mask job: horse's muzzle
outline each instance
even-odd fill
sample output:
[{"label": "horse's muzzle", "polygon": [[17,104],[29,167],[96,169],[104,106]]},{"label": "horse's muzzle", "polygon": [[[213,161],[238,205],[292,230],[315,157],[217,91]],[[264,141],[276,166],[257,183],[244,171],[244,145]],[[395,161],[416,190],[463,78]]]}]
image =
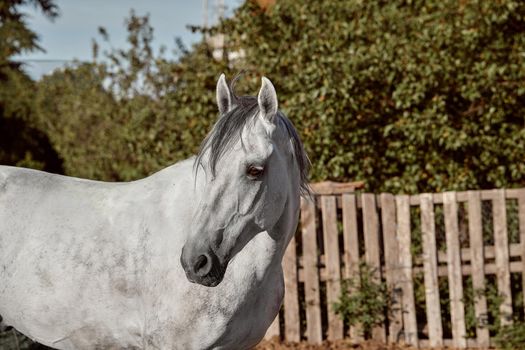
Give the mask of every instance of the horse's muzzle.
[{"label": "horse's muzzle", "polygon": [[215,287],[221,282],[224,277],[226,268],[222,266],[221,262],[215,253],[211,250],[204,252],[195,252],[191,253],[186,250],[184,245],[181,255],[181,264],[189,281],[193,283],[197,283],[209,287]]}]

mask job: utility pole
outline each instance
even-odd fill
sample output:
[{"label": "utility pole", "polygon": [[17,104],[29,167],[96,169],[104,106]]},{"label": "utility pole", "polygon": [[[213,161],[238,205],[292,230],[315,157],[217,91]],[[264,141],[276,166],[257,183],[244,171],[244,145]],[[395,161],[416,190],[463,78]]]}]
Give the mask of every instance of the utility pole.
[{"label": "utility pole", "polygon": [[217,14],[217,22],[224,18],[225,7],[224,0],[216,0]]},{"label": "utility pole", "polygon": [[211,17],[212,22],[216,21],[216,23],[210,23],[213,24],[217,24],[220,20],[224,18],[226,6],[224,0],[213,0],[211,5],[209,0],[203,0],[203,4],[202,8],[203,12],[203,27],[207,29],[210,24],[209,21]]},{"label": "utility pole", "polygon": [[[205,30],[208,29],[208,13],[209,1],[207,0],[203,0],[203,26]],[[208,33],[204,32],[204,36],[206,39],[207,34]]]},{"label": "utility pole", "polygon": [[[216,25],[224,18],[225,14],[225,0],[203,0],[203,25],[204,29],[208,29],[209,25]],[[224,50],[225,38],[224,34],[218,33],[210,37],[204,31],[204,38],[211,47],[213,52],[213,57],[217,60],[225,59],[224,58],[226,51]]]}]

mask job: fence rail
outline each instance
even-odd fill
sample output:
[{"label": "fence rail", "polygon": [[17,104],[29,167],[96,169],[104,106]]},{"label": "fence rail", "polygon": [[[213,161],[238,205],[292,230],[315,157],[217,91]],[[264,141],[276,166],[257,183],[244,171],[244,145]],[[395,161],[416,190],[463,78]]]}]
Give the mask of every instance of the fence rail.
[{"label": "fence rail", "polygon": [[[522,298],[525,298],[525,189],[502,189],[405,195],[357,193],[353,190],[363,184],[355,183],[345,186],[325,183],[314,188],[319,190],[313,201],[303,200],[301,206],[301,229],[288,247],[283,262],[286,292],[282,310],[268,331],[267,337],[279,336],[289,341],[307,340],[312,343],[321,343],[324,339],[333,340],[349,337],[358,341],[364,337],[359,325],[348,328],[334,312],[332,306],[339,298],[343,279],[358,279],[359,263],[363,261],[375,271],[373,278],[386,283],[391,292],[391,311],[385,323],[372,329],[369,336],[379,341],[402,342],[421,347],[453,346],[459,348],[489,346],[491,341],[488,327],[488,299],[482,292],[472,302],[476,320],[475,330],[467,335],[465,289],[469,282],[474,291],[484,290],[491,274],[501,298],[499,308],[501,325],[512,323],[513,308],[511,274],[520,274]],[[448,301],[445,311],[439,285],[444,279],[448,284]],[[416,300],[416,288],[423,289],[424,301]],[[512,237],[508,236],[511,225]]]}]

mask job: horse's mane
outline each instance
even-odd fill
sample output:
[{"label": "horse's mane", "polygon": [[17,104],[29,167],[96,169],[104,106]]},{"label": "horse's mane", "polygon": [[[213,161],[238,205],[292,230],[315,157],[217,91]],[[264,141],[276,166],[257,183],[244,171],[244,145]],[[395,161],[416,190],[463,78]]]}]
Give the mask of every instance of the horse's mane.
[{"label": "horse's mane", "polygon": [[[201,165],[201,161],[204,154],[209,150],[209,167],[214,177],[215,175],[217,162],[241,137],[242,132],[248,121],[255,119],[259,112],[257,98],[253,96],[236,96],[233,91],[233,85],[230,89],[233,97],[233,108],[219,118],[212,130],[203,141],[195,161],[195,168]],[[290,138],[294,157],[300,170],[300,183],[301,195],[310,196],[311,192],[308,182],[308,175],[310,163],[299,136],[295,128],[292,123],[282,112],[278,111],[276,118],[276,124],[280,124],[284,126]]]}]

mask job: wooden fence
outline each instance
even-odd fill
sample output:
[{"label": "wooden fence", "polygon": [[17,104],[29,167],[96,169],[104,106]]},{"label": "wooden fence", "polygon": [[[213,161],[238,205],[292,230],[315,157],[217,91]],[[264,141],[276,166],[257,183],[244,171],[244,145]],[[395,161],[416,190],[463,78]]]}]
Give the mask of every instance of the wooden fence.
[{"label": "wooden fence", "polygon": [[[373,329],[370,336],[374,339],[387,342],[402,342],[422,347],[454,346],[459,348],[472,347],[487,347],[491,341],[488,328],[487,297],[482,293],[472,301],[476,320],[475,329],[467,332],[464,297],[467,275],[471,290],[483,291],[490,277],[502,299],[499,307],[501,324],[512,323],[513,307],[510,274],[521,273],[521,291],[525,290],[525,189],[503,189],[411,195],[353,193],[354,186],[320,186],[321,195],[317,194],[314,201],[303,200],[301,208],[301,229],[288,247],[283,262],[286,291],[282,310],[266,334],[268,338],[278,336],[289,341],[305,340],[312,343],[321,343],[324,339],[335,340],[349,337],[359,341],[363,335],[357,326],[349,329],[334,312],[332,305],[340,296],[342,279],[356,278],[361,260],[378,272],[376,278],[386,283],[392,293],[391,311],[384,324]],[[415,292],[417,275],[424,295],[423,312],[417,312]],[[444,310],[438,282],[448,281],[448,302]],[[510,242],[508,226],[508,205],[512,205],[513,234]],[[419,243],[419,251],[414,251],[414,239]]]}]

